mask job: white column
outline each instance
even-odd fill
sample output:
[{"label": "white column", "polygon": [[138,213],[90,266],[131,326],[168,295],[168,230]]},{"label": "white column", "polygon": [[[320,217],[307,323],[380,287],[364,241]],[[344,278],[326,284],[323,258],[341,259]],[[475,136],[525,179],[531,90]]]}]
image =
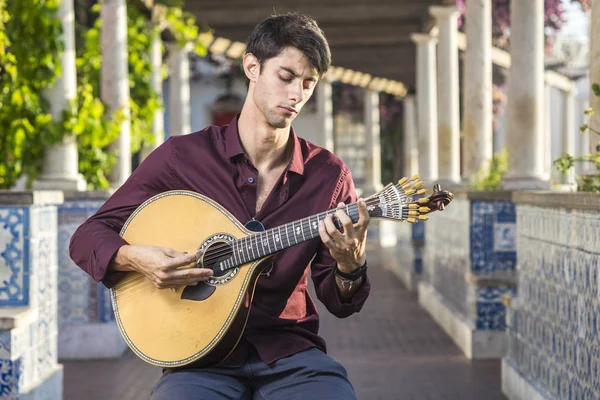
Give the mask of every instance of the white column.
[{"label": "white column", "polygon": [[543,121],[544,107],[544,0],[511,0],[511,65],[509,74],[507,96],[507,125],[508,171],[503,181],[503,188],[508,189],[541,189],[548,188],[548,176],[544,170],[544,125]]},{"label": "white column", "polygon": [[403,176],[410,177],[416,173],[418,173],[419,168],[418,163],[418,149],[417,145],[418,143],[416,122],[415,101],[413,94],[403,97],[404,135],[404,144],[403,142],[404,157]]},{"label": "white column", "polygon": [[[600,1],[594,0],[591,5],[590,25],[590,64],[589,71],[590,77],[589,81],[591,84],[596,83],[600,83]],[[590,121],[591,130],[588,130],[589,134],[589,148],[585,153],[595,152],[600,136],[597,132],[600,132],[600,97],[595,95],[590,89],[589,101],[589,105],[595,112]],[[594,174],[595,170],[590,162],[590,166],[583,169]]]},{"label": "white column", "polygon": [[467,0],[465,20],[466,27],[467,47],[464,57],[463,108],[464,160],[464,179],[472,182],[481,170],[487,170],[491,159],[493,150],[492,81],[491,42],[491,0]]},{"label": "white column", "polygon": [[544,174],[550,177],[552,168],[552,158],[551,154],[553,133],[552,114],[552,98],[553,88],[549,85],[545,83],[544,90],[544,112],[542,141],[543,145],[543,168]]},{"label": "white column", "polygon": [[187,134],[191,133],[190,101],[191,101],[190,84],[189,46],[181,48],[174,44],[169,44],[169,98],[169,134],[174,135]]},{"label": "white column", "polygon": [[[576,155],[575,144],[576,129],[575,114],[576,90],[575,85],[573,85],[573,90],[564,93],[564,124],[561,139],[561,157],[568,153],[574,156]],[[569,186],[576,186],[575,173],[573,167],[563,178],[562,183]]]},{"label": "white column", "polygon": [[367,89],[364,89],[364,109],[366,137],[366,165],[364,194],[368,196],[382,189],[381,176],[381,157],[380,134],[379,96],[378,92]]},{"label": "white column", "polygon": [[430,186],[438,180],[438,146],[437,123],[437,100],[436,77],[436,58],[435,51],[436,39],[427,34],[419,33],[411,34],[411,38],[417,46],[416,92],[417,98],[419,169],[420,174],[426,185]]},{"label": "white column", "polygon": [[325,80],[320,80],[317,86],[316,103],[318,120],[319,132],[318,138],[321,140],[315,143],[332,152],[334,151],[333,103],[332,100],[332,86],[330,82]]},{"label": "white column", "polygon": [[[162,102],[162,90],[163,82],[161,73],[162,59],[162,42],[160,37],[157,33],[153,40],[151,50],[152,76],[152,88]],[[152,128],[154,139],[154,143],[144,146],[141,152],[141,160],[145,159],[150,153],[164,142],[164,109],[162,108],[155,112]]]},{"label": "white column", "polygon": [[438,97],[438,128],[439,180],[445,183],[456,184],[460,182],[460,138],[459,115],[459,67],[458,60],[457,27],[458,9],[453,6],[431,6],[429,10],[431,15],[435,17],[439,30],[439,41],[437,51],[438,60],[437,77]]},{"label": "white column", "polygon": [[[64,45],[64,51],[61,57],[62,74],[57,79],[53,87],[47,90],[44,94],[50,105],[50,112],[54,121],[62,121],[62,112],[70,107],[70,103],[76,96],[76,77],[74,31],[74,17],[73,0],[62,0],[60,4],[57,15],[61,22],[63,31],[61,39]],[[44,151],[42,172],[39,178],[33,184],[34,189],[54,189],[82,191],[86,189],[86,183],[82,175],[78,171],[78,150],[75,136],[67,134],[61,142],[45,148]]]},{"label": "white column", "polygon": [[118,187],[131,175],[131,149],[130,126],[129,86],[128,69],[127,30],[127,13],[125,0],[103,0],[101,8],[101,17],[104,22],[101,32],[102,61],[101,70],[101,98],[107,106],[109,115],[119,110],[126,116],[120,126],[120,135],[118,139],[112,146],[117,152],[117,163],[110,176],[111,184]]}]

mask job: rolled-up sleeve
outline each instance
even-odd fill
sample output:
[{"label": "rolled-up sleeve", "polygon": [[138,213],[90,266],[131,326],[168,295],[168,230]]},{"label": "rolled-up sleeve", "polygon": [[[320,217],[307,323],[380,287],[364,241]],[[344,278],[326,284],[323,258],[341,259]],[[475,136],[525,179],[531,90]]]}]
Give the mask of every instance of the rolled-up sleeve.
[{"label": "rolled-up sleeve", "polygon": [[172,145],[171,140],[167,140],[146,158],[127,180],[103,205],[99,210],[79,227],[71,237],[69,250],[71,259],[96,281],[101,282],[108,287],[113,287],[125,273],[110,271],[108,268],[118,250],[127,243],[120,235],[120,231],[131,214],[145,201],[151,197],[167,190],[173,189],[172,156]]},{"label": "rolled-up sleeve", "polygon": [[[361,310],[370,292],[370,282],[367,275],[364,276],[362,285],[354,294],[350,299],[346,300],[341,299],[337,285],[335,275],[336,260],[331,256],[329,249],[321,242],[318,251],[311,265],[311,274],[315,289],[318,299],[323,303],[330,313],[340,318],[345,318]],[[337,185],[332,196],[330,208],[336,207],[339,202],[343,202],[346,204],[352,203],[357,201],[357,197],[350,171],[345,167],[342,171]]]}]

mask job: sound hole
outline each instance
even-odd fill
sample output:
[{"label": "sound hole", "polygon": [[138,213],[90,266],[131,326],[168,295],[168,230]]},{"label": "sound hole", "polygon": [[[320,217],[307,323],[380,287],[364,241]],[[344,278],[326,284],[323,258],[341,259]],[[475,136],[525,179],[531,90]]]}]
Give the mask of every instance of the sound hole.
[{"label": "sound hole", "polygon": [[225,260],[232,257],[233,253],[232,249],[229,243],[220,241],[210,244],[204,253],[201,261],[204,268],[208,268],[213,269],[214,273],[213,277],[216,278],[223,276],[231,272],[231,270],[226,270],[222,271],[220,267],[220,263]]}]

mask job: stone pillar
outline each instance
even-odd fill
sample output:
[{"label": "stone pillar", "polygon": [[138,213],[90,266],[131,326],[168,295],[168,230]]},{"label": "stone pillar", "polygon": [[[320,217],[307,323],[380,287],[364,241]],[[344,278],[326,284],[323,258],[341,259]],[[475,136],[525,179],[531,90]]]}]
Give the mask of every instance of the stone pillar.
[{"label": "stone pillar", "polygon": [[435,17],[439,28],[439,42],[437,50],[438,64],[437,72],[438,102],[438,128],[439,180],[444,183],[455,184],[460,183],[460,139],[459,116],[459,78],[457,32],[457,18],[459,14],[457,8],[452,6],[431,6],[429,10],[431,15]]},{"label": "stone pillar", "polygon": [[481,169],[488,170],[493,150],[492,99],[491,27],[491,0],[467,0],[465,21],[466,27],[467,47],[464,58],[463,132],[464,136],[464,172],[465,180],[473,181]]},{"label": "stone pillar", "polygon": [[545,83],[544,90],[544,106],[543,129],[542,141],[543,145],[543,158],[544,174],[550,177],[552,173],[552,158],[551,154],[553,130],[552,117],[552,100],[553,88],[549,85]]},{"label": "stone pillar", "polygon": [[508,171],[503,180],[503,187],[510,190],[517,189],[541,189],[548,188],[548,175],[544,170],[544,125],[543,121],[544,107],[544,0],[512,0],[511,5],[511,65],[509,74],[507,94],[507,125]]},{"label": "stone pillar", "polygon": [[[574,84],[571,91],[564,92],[564,124],[561,139],[561,156],[568,153],[574,156],[576,155],[575,144],[576,128],[575,115],[575,107],[576,89]],[[572,168],[567,174],[561,177],[562,181],[561,183],[567,186],[572,190],[576,189],[575,170]]]},{"label": "stone pillar", "polygon": [[[589,71],[590,75],[589,80],[590,84],[596,83],[600,84],[600,2],[596,0],[591,2],[590,29],[589,39],[590,41],[590,64]],[[595,111],[595,115],[591,117],[590,124],[591,130],[588,130],[589,134],[589,149],[585,153],[595,152],[600,138],[600,113],[600,96],[597,96],[590,90],[589,105]],[[590,168],[585,168],[585,170],[594,173],[594,169],[590,164]]]},{"label": "stone pillar", "polygon": [[437,106],[436,61],[435,51],[436,39],[427,34],[419,33],[411,34],[411,38],[417,46],[417,60],[416,83],[418,126],[419,172],[426,185],[430,186],[438,180],[438,146],[437,123]]},{"label": "stone pillar", "polygon": [[172,42],[168,47],[169,53],[169,134],[174,135],[187,134],[191,133],[190,100],[191,102],[190,83],[190,68],[188,56],[189,52],[189,45],[182,49]]},{"label": "stone pillar", "polygon": [[[151,51],[152,73],[152,89],[157,93],[160,100],[162,101],[163,89],[162,91],[163,82],[161,73],[162,59],[162,42],[160,35],[156,35],[153,40]],[[154,143],[144,146],[141,152],[141,160],[145,159],[150,153],[164,142],[164,109],[161,108],[155,112],[152,128],[154,136]]]},{"label": "stone pillar", "polygon": [[[61,121],[63,111],[70,108],[70,102],[76,98],[76,90],[77,86],[76,79],[73,0],[62,0],[58,10],[58,17],[61,22],[63,32],[61,38],[64,45],[64,49],[61,59],[62,76],[58,77],[53,87],[46,92],[45,96],[50,105],[50,112],[54,121]],[[86,183],[82,175],[78,171],[78,153],[76,139],[73,135],[67,135],[62,142],[44,148],[43,166],[41,175],[34,183],[34,189],[57,189],[82,191],[86,189]]]},{"label": "stone pillar", "polygon": [[318,124],[320,133],[319,138],[322,140],[317,144],[332,152],[334,151],[334,138],[333,117],[332,86],[330,82],[322,79],[317,86],[316,102],[318,119]]},{"label": "stone pillar", "polygon": [[416,173],[418,173],[419,168],[418,151],[417,143],[418,143],[416,122],[415,103],[414,95],[408,95],[403,98],[404,116],[404,147],[403,145],[404,153],[404,157],[403,176],[410,177]]},{"label": "stone pillar", "polygon": [[368,89],[364,89],[364,107],[366,143],[366,165],[364,194],[369,195],[382,189],[381,176],[381,158],[380,135],[379,97],[379,92],[373,91]]},{"label": "stone pillar", "polygon": [[63,191],[42,190],[44,191],[10,192],[0,193],[0,362],[1,368],[0,397],[4,399],[63,399],[63,369],[57,360],[57,278],[58,274],[57,257],[57,205],[63,202]]},{"label": "stone pillar", "polygon": [[127,35],[127,13],[125,0],[103,0],[101,8],[101,19],[106,22],[101,30],[102,63],[101,68],[101,99],[107,106],[110,116],[118,111],[123,113],[125,117],[120,126],[120,136],[113,146],[117,153],[117,163],[110,175],[111,184],[116,187],[124,183],[131,173],[131,153],[130,118],[128,64]]}]

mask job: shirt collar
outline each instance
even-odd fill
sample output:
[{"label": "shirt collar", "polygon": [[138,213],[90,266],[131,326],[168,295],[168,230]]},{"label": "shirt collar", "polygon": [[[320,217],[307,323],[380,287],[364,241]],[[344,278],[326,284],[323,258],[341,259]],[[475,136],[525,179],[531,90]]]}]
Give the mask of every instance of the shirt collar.
[{"label": "shirt collar", "polygon": [[[237,122],[240,114],[237,114],[232,120],[226,129],[225,134],[225,138],[226,156],[231,159],[244,153],[239,136]],[[290,138],[293,142],[293,151],[288,170],[302,176],[304,172],[304,157],[302,151],[300,140],[295,133],[293,127],[290,130]]]}]

